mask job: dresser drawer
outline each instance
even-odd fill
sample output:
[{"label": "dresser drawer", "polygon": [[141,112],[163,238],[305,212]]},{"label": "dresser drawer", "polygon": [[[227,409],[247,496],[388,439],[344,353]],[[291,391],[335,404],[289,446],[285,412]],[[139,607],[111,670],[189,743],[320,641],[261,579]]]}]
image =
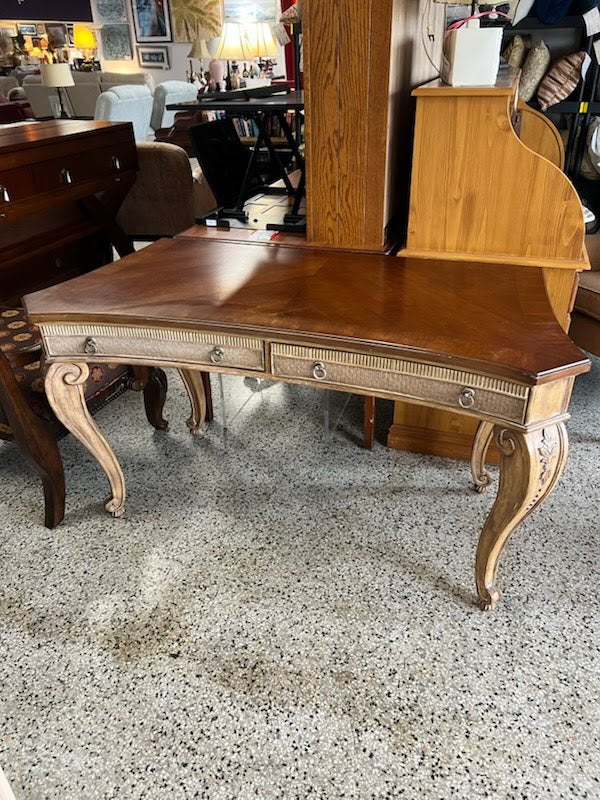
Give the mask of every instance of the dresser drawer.
[{"label": "dresser drawer", "polygon": [[374,394],[381,392],[406,398],[427,401],[454,409],[486,414],[519,423],[523,422],[530,388],[520,384],[435,365],[354,353],[293,345],[273,344],[271,348],[271,369],[274,377],[299,379],[316,384],[333,385],[352,388]]},{"label": "dresser drawer", "polygon": [[264,345],[262,340],[187,330],[160,330],[134,326],[122,326],[54,324],[45,325],[40,325],[46,353],[50,356],[65,357],[77,357],[83,355],[94,355],[100,358],[104,357],[152,359],[162,362],[166,361],[215,367],[234,368],[256,371],[264,371]]},{"label": "dresser drawer", "polygon": [[112,146],[100,148],[93,153],[94,169],[94,174],[98,177],[104,177],[128,170],[137,169],[137,154],[135,146],[124,143],[118,143]]},{"label": "dresser drawer", "polygon": [[2,208],[13,202],[19,201],[35,194],[36,190],[32,170],[28,166],[0,172],[0,213],[2,212]]},{"label": "dresser drawer", "polygon": [[96,174],[96,168],[94,163],[95,153],[93,151],[86,153],[79,153],[67,154],[59,158],[37,164],[35,168],[35,181],[37,192],[42,193],[73,185],[80,184],[94,178]]}]

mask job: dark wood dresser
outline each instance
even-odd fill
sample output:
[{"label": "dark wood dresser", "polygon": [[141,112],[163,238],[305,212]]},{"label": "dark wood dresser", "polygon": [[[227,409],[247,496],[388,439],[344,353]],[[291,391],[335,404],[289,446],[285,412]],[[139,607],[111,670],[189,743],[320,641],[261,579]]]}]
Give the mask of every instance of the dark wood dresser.
[{"label": "dark wood dresser", "polygon": [[112,244],[122,256],[132,251],[130,243],[115,223],[115,215],[135,179],[137,170],[137,153],[131,124],[96,121],[51,120],[0,127],[0,305],[19,304],[23,294],[66,280],[110,261]]}]

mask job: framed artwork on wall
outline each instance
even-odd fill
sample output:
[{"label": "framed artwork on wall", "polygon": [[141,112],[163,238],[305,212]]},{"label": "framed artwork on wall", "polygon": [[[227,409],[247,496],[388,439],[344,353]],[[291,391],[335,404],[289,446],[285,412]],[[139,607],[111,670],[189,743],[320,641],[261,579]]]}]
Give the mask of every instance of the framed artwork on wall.
[{"label": "framed artwork on wall", "polygon": [[131,0],[134,25],[136,40],[141,43],[170,42],[172,38],[171,31],[171,22],[169,12],[169,0]]},{"label": "framed artwork on wall", "polygon": [[46,33],[48,41],[50,47],[54,49],[61,47],[67,46],[68,42],[68,36],[67,25],[60,23],[46,23]]},{"label": "framed artwork on wall", "polygon": [[92,0],[92,4],[94,9],[94,17],[97,24],[101,25],[111,23],[127,23],[126,0]]},{"label": "framed artwork on wall", "polygon": [[207,39],[220,34],[223,21],[223,0],[171,0],[171,16],[174,38],[175,42],[193,42],[200,38]]},{"label": "framed artwork on wall", "polygon": [[130,60],[133,56],[128,24],[109,24],[103,26],[100,31],[103,56],[105,60]]},{"label": "framed artwork on wall", "polygon": [[140,67],[147,69],[170,69],[169,48],[165,46],[138,45],[137,50],[138,59]]},{"label": "framed artwork on wall", "polygon": [[17,27],[18,27],[18,32],[23,35],[35,36],[37,33],[37,27],[35,23],[19,23]]},{"label": "framed artwork on wall", "polygon": [[274,22],[279,13],[279,2],[276,9],[276,0],[254,0],[250,3],[245,0],[224,0],[224,16],[225,20],[245,24],[251,22],[258,22],[267,21]]},{"label": "framed artwork on wall", "polygon": [[5,35],[11,38],[17,36],[17,29],[16,25],[12,24],[2,21],[0,24],[0,36]]},{"label": "framed artwork on wall", "polygon": [[46,36],[46,32],[45,25],[42,23],[38,23],[36,24],[37,34],[41,36]]}]

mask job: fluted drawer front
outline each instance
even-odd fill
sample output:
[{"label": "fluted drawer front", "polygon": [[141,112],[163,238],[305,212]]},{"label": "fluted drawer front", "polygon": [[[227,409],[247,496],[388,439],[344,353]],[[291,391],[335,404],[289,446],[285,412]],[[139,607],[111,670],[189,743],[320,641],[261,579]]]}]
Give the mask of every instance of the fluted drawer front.
[{"label": "fluted drawer front", "polygon": [[529,392],[528,387],[512,382],[429,364],[340,351],[291,345],[273,344],[271,348],[271,367],[274,377],[299,379],[316,384],[333,385],[359,389],[375,394],[382,392],[444,405],[454,409],[487,414],[519,423],[523,422]]},{"label": "fluted drawer front", "polygon": [[264,371],[264,346],[261,339],[231,336],[216,333],[176,329],[155,329],[133,326],[80,325],[72,324],[41,324],[42,336],[47,354],[52,357],[74,357],[87,356],[143,359],[197,364],[224,368],[229,367],[252,370]]}]

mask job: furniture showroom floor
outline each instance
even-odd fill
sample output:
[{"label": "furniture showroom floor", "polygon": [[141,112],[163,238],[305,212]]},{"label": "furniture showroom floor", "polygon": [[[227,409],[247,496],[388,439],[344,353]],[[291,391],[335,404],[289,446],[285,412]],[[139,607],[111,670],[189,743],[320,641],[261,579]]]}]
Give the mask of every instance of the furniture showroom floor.
[{"label": "furniture showroom floor", "polygon": [[[467,464],[376,447],[371,453],[360,448],[362,400],[353,396],[334,434],[324,443],[322,391],[272,383],[257,391],[236,376],[224,380],[230,430],[224,438],[218,384],[214,376],[215,421],[199,439],[186,433],[187,404],[179,377],[171,371],[167,410],[171,432],[154,433],[145,421],[140,397],[129,392],[98,414],[103,429],[122,462],[129,489],[126,517],[111,520],[97,501],[106,486],[100,468],[71,436],[60,443],[67,472],[67,516],[54,532],[42,528],[42,487],[13,445],[1,446],[0,762],[19,800],[234,798],[400,798],[526,798],[598,798],[600,789],[598,527],[600,472],[600,360],[591,373],[576,380],[566,476],[543,508],[529,517],[507,548],[499,581],[508,591],[498,611],[485,614],[476,608],[472,573],[474,548],[494,492],[481,496],[472,491]],[[378,416],[382,433],[391,413],[384,403]],[[337,417],[345,396],[333,396],[331,418]]]}]

